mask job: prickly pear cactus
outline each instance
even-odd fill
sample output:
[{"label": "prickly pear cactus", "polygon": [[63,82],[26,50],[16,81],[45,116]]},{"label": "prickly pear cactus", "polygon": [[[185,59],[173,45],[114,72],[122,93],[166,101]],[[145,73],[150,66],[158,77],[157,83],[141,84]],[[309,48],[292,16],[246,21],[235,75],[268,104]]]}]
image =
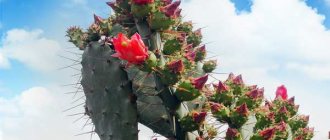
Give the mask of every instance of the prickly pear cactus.
[{"label": "prickly pear cactus", "polygon": [[[281,140],[285,139],[300,140],[310,140],[313,136],[313,129],[308,127],[308,116],[298,115],[298,106],[294,104],[294,98],[287,99],[287,92],[284,86],[279,87],[276,93],[276,98],[272,101],[265,101],[263,88],[255,86],[249,86],[244,83],[241,75],[237,76],[230,74],[227,80],[218,82],[214,84],[207,82],[217,64],[217,60],[206,60],[206,47],[202,42],[202,29],[195,30],[191,21],[183,21],[180,7],[181,0],[117,0],[107,3],[115,13],[106,19],[94,15],[94,23],[85,31],[77,27],[68,28],[67,35],[71,42],[84,52],[82,58],[82,78],[81,82],[86,96],[86,103],[85,107],[86,113],[92,120],[95,126],[95,131],[99,136],[101,140],[134,140],[138,137],[137,122],[141,123],[158,133],[169,139],[186,140],[206,140],[223,138],[227,140],[241,140],[245,139],[256,140]],[[226,124],[228,128],[225,134],[216,128],[216,124]],[[217,123],[211,122],[208,118],[216,119]]]},{"label": "prickly pear cactus", "polygon": [[[137,109],[136,98],[132,91],[132,85],[128,78],[127,74],[121,66],[121,62],[117,59],[112,57],[113,52],[109,45],[105,45],[98,42],[90,42],[89,46],[85,48],[85,51],[82,57],[82,78],[81,83],[84,88],[86,99],[86,114],[90,116],[95,126],[95,130],[98,134],[101,140],[106,140],[111,139],[115,140],[132,139],[132,140],[137,139],[138,134],[137,125]],[[124,132],[126,134],[120,134]]]}]

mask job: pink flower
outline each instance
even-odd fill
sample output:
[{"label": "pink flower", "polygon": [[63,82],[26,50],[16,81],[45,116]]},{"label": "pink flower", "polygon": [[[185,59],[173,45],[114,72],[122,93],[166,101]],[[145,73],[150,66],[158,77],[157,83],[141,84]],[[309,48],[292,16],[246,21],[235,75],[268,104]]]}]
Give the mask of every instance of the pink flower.
[{"label": "pink flower", "polygon": [[283,85],[282,85],[278,87],[276,91],[276,98],[277,98],[281,97],[283,100],[287,100],[288,96],[287,94],[287,90],[285,86]]},{"label": "pink flower", "polygon": [[194,85],[196,89],[202,89],[204,85],[207,81],[208,79],[208,75],[203,76],[198,78],[195,78],[191,80],[192,84]]},{"label": "pink flower", "polygon": [[144,62],[148,57],[147,47],[144,44],[139,34],[138,33],[134,34],[131,38],[131,40],[127,38],[124,34],[120,33],[119,33],[117,37],[118,38],[113,38],[113,44],[116,51],[116,53],[111,56],[116,57],[117,57],[123,60],[125,60],[132,64],[140,64]]},{"label": "pink flower", "polygon": [[154,2],[154,0],[132,0],[133,2],[134,3],[138,5],[150,4]]}]

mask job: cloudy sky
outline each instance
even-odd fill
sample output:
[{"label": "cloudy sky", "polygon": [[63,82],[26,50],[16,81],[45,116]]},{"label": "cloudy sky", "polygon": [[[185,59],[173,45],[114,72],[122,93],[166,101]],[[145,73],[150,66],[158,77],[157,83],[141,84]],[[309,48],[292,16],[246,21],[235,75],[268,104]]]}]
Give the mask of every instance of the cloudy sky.
[{"label": "cloudy sky", "polygon": [[[330,0],[193,0],[185,0],[182,6],[184,9],[183,13],[186,20],[193,20],[195,26],[203,28],[204,39],[209,51],[209,57],[216,57],[219,61],[219,67],[216,71],[220,73],[234,72],[243,74],[244,81],[249,84],[257,84],[265,88],[267,98],[272,99],[277,86],[282,84],[286,85],[290,96],[296,96],[296,101],[300,106],[301,113],[311,114],[310,125],[315,127],[316,133],[315,140],[322,140],[327,138],[327,133],[330,129],[330,35]],[[87,27],[92,21],[93,13],[105,17],[112,11],[105,4],[106,0],[93,1],[89,0],[32,0],[26,1],[18,0],[0,0],[0,140],[56,140],[60,139],[71,140],[90,140],[91,134],[77,135],[93,130],[86,117],[81,118],[82,106],[78,106],[84,102],[81,91],[76,95],[68,93],[76,90],[69,86],[64,86],[79,81],[79,66],[75,60],[79,60],[79,51],[69,44],[64,36],[67,26],[76,25]],[[150,139],[151,131],[141,133],[141,139]],[[217,77],[222,78],[226,75],[215,75]],[[73,68],[63,68],[71,64]],[[79,107],[65,111],[65,110],[75,106]],[[97,136],[93,135],[93,139],[97,140]]]}]

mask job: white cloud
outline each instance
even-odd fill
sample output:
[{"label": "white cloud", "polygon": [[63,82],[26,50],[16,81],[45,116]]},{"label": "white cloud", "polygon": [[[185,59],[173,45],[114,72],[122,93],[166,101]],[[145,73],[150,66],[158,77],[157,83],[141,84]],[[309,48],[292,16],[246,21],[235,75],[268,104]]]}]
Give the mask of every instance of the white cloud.
[{"label": "white cloud", "polygon": [[291,95],[296,95],[297,103],[301,105],[302,112],[311,115],[311,125],[315,126],[318,132],[314,139],[326,139],[329,128],[330,119],[329,109],[317,110],[311,108],[320,108],[319,101],[326,106],[330,106],[330,104],[321,99],[329,98],[327,92],[329,89],[315,91],[315,87],[307,86],[301,81],[297,81],[302,74],[307,76],[306,79],[310,82],[326,82],[330,80],[330,54],[330,31],[325,28],[323,24],[325,17],[322,15],[318,15],[316,11],[306,5],[305,1],[297,0],[254,0],[250,13],[243,13],[236,15],[234,4],[228,0],[211,0],[205,1],[195,0],[191,0],[190,3],[185,3],[183,7],[186,20],[192,20],[197,27],[203,27],[204,42],[211,42],[207,44],[211,57],[215,52],[219,57],[219,72],[227,72],[242,73],[247,83],[258,84],[265,87],[267,93],[267,97],[272,97],[276,87],[280,84],[286,84],[289,89]]},{"label": "white cloud", "polygon": [[8,68],[10,66],[8,60],[4,55],[0,53],[0,68]]},{"label": "white cloud", "polygon": [[[55,87],[48,88],[42,87],[34,87],[22,92],[19,96],[12,99],[8,99],[0,98],[0,140],[46,140],[56,140],[60,139],[73,140],[90,140],[90,134],[87,134],[79,136],[74,136],[85,132],[89,132],[93,129],[90,124],[82,129],[86,121],[87,116],[76,122],[72,123],[82,115],[78,115],[71,117],[65,115],[83,112],[84,110],[83,106],[78,107],[66,112],[61,112],[64,110],[84,101],[84,98],[74,104],[68,104],[74,100],[70,96],[62,94],[64,89],[53,88]],[[139,134],[140,140],[149,140],[153,134],[151,130],[139,124],[139,129],[143,129]],[[92,140],[98,140],[98,137],[95,133]],[[76,99],[82,95],[77,95]]]},{"label": "white cloud", "polygon": [[[63,101],[59,96],[51,92],[47,89],[43,87],[34,87],[25,91],[20,95],[13,99],[1,99],[0,102],[0,132],[2,135],[1,140],[20,140],[24,139],[29,140],[41,140],[45,139],[56,140],[59,138],[64,139],[80,140],[83,137],[77,137],[73,136],[79,132],[75,131],[82,127],[82,122],[77,124],[72,123],[72,118],[70,118],[61,113]],[[87,136],[85,139],[87,140]]]},{"label": "white cloud", "polygon": [[42,30],[35,30],[29,31],[21,29],[12,29],[6,33],[2,42],[3,47],[0,50],[0,63],[4,66],[8,66],[8,62],[7,59],[17,60],[23,63],[29,67],[36,70],[42,71],[46,71],[53,70],[58,68],[58,53],[60,49],[60,45],[56,41],[45,38],[41,36],[43,32]]},{"label": "white cloud", "polygon": [[[237,68],[245,68],[248,66],[263,65],[264,68],[274,64],[281,66],[289,62],[300,63],[308,68],[310,64],[330,64],[330,57],[328,53],[330,50],[330,32],[321,24],[325,17],[317,14],[314,10],[306,5],[304,1],[296,0],[255,0],[252,9],[251,13],[245,13],[238,15],[235,12],[234,4],[227,0],[220,0],[216,1],[212,0],[205,2],[195,0],[185,6],[186,19],[191,19],[201,27],[206,26],[203,31],[207,42],[213,42],[208,45],[210,50],[220,55],[223,68],[233,68],[230,70],[237,70]],[[209,8],[204,8],[200,5],[205,5]],[[324,77],[323,80],[330,80],[329,78]]]}]

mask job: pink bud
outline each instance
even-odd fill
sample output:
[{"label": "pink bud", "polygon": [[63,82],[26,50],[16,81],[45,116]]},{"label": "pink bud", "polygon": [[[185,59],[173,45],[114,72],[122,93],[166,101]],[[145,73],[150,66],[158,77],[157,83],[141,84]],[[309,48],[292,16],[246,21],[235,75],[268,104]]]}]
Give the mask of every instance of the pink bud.
[{"label": "pink bud", "polygon": [[276,128],[278,131],[286,131],[287,126],[285,122],[283,121],[282,120]]},{"label": "pink bud", "polygon": [[269,108],[270,109],[272,109],[273,105],[270,101],[266,100],[265,102],[265,106]]},{"label": "pink bud", "polygon": [[283,100],[287,100],[288,96],[287,94],[287,90],[285,86],[283,85],[282,85],[278,87],[276,93],[276,98],[277,98],[281,97]]},{"label": "pink bud", "polygon": [[234,77],[233,82],[234,84],[239,85],[243,85],[244,83],[242,77],[242,75],[237,75],[239,76]]},{"label": "pink bud", "polygon": [[211,111],[212,112],[214,113],[215,112],[221,111],[219,110],[222,108],[221,104],[217,103],[212,103],[214,102],[210,103]]},{"label": "pink bud", "polygon": [[303,115],[299,116],[299,118],[306,122],[310,121],[309,120],[309,116],[307,115]]},{"label": "pink bud", "polygon": [[271,112],[267,114],[267,118],[270,120],[273,120],[275,117],[275,113],[273,112]]},{"label": "pink bud", "polygon": [[229,87],[222,82],[220,80],[219,83],[217,86],[217,92],[220,93],[225,92],[229,90]]},{"label": "pink bud", "polygon": [[176,60],[178,61],[173,61],[168,63],[167,65],[169,69],[175,73],[179,73],[183,72],[184,68],[184,64],[183,64],[182,60]]},{"label": "pink bud", "polygon": [[110,2],[106,2],[106,4],[112,8],[114,11],[117,7],[115,5],[116,3],[112,1]]},{"label": "pink bud", "polygon": [[284,106],[280,108],[279,112],[283,114],[287,114],[288,112],[287,108]]},{"label": "pink bud", "polygon": [[225,81],[233,81],[233,80],[235,76],[233,73],[230,73],[228,76],[227,80]]},{"label": "pink bud", "polygon": [[190,50],[185,54],[185,56],[189,61],[194,62],[196,57],[196,53],[194,51]]},{"label": "pink bud", "polygon": [[99,24],[102,23],[103,19],[100,17],[94,14],[94,22],[95,24]]},{"label": "pink bud", "polygon": [[247,107],[246,103],[242,104],[241,106],[237,107],[235,111],[241,115],[244,116],[248,116],[249,111]]},{"label": "pink bud", "polygon": [[253,99],[256,99],[263,98],[264,93],[264,89],[262,88],[260,89],[255,89],[246,93],[246,95]]},{"label": "pink bud", "polygon": [[236,129],[232,128],[228,128],[226,134],[226,140],[227,138],[230,139],[234,139],[239,136],[239,131]]},{"label": "pink bud", "polygon": [[174,14],[174,18],[180,17],[182,9],[177,9]]},{"label": "pink bud", "polygon": [[295,97],[294,96],[290,98],[289,97],[288,102],[289,104],[294,105]]},{"label": "pink bud", "polygon": [[170,4],[160,8],[161,11],[165,13],[164,14],[168,17],[172,17],[175,16],[176,11],[177,11],[179,6],[181,2],[181,0],[177,0],[179,1],[176,1]]},{"label": "pink bud", "polygon": [[201,52],[206,53],[206,49],[205,44],[203,45],[195,50],[197,50],[197,51]]},{"label": "pink bud", "polygon": [[201,28],[200,28],[195,31],[194,32],[195,35],[198,36],[202,36]]},{"label": "pink bud", "polygon": [[193,48],[193,44],[187,44],[189,45],[185,46],[184,50],[186,53],[192,50]]},{"label": "pink bud", "polygon": [[266,129],[265,129],[259,132],[259,134],[262,138],[263,137],[264,140],[272,140],[273,137],[275,133],[275,128],[268,128]]},{"label": "pink bud", "polygon": [[203,122],[205,120],[207,113],[205,112],[198,112],[200,113],[196,112],[193,112],[192,116],[194,121],[194,122],[199,123]]},{"label": "pink bud", "polygon": [[203,88],[205,83],[206,83],[208,79],[208,75],[204,75],[204,76],[197,78],[192,79],[191,81],[193,85],[194,85],[196,89],[202,89]]}]

